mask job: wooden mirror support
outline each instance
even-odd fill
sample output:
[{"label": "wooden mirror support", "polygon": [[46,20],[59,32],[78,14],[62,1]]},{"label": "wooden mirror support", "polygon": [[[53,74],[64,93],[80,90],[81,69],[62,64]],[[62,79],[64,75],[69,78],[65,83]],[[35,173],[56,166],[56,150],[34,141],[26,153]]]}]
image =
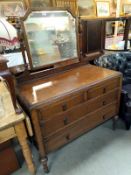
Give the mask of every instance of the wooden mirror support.
[{"label": "wooden mirror support", "polygon": [[19,114],[22,112],[21,110],[17,105],[16,95],[15,91],[15,87],[12,74],[10,72],[7,66],[7,64],[8,60],[7,60],[2,56],[0,56],[0,76],[4,78],[5,79],[10,92],[14,108],[16,113]]}]

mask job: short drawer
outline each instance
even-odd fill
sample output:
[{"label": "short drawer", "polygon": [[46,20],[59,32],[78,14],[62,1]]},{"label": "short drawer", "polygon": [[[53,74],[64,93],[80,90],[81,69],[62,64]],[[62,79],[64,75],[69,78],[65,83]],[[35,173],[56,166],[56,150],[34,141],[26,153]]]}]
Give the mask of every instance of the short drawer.
[{"label": "short drawer", "polygon": [[120,87],[120,79],[118,76],[118,78],[107,80],[109,81],[104,82],[100,85],[93,87],[88,90],[87,90],[86,94],[87,92],[87,100],[91,99],[95,97],[99,96],[103,94],[105,94],[114,89]]},{"label": "short drawer", "polygon": [[49,152],[50,152],[64,145],[72,140],[77,137],[91,129],[102,123],[108,119],[116,115],[116,111],[117,105],[116,103],[113,103],[96,111],[89,114],[80,120],[76,122],[72,125],[68,127],[67,127],[60,131],[50,137],[46,139],[44,139],[44,142],[46,147],[46,151]]},{"label": "short drawer", "polygon": [[42,118],[44,118],[46,120],[50,119],[52,116],[63,111],[65,111],[75,106],[80,104],[80,103],[84,102],[84,92],[78,92],[80,93],[71,94],[70,96],[64,97],[64,99],[54,102],[49,105],[44,107],[45,108],[40,109],[40,111]]},{"label": "short drawer", "polygon": [[90,100],[71,109],[67,111],[61,113],[55,116],[49,120],[48,121],[44,121],[44,119],[40,121],[41,127],[42,127],[42,131],[45,137],[46,137],[52,134],[58,130],[69,125],[84,116],[91,112],[92,112],[102,107],[103,106],[107,105],[117,100],[119,89],[117,89],[113,91],[97,98]]}]

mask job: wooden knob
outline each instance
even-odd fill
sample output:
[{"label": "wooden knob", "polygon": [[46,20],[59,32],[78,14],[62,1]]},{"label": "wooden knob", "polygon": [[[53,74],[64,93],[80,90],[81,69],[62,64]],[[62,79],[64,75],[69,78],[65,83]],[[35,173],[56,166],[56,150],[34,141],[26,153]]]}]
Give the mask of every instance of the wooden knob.
[{"label": "wooden knob", "polygon": [[63,104],[62,107],[63,112],[64,111],[67,110],[67,104]]},{"label": "wooden knob", "polygon": [[106,101],[103,101],[103,106],[106,105]]},{"label": "wooden knob", "polygon": [[68,123],[68,118],[66,116],[63,121],[64,121],[64,125],[67,125]]},{"label": "wooden knob", "polygon": [[106,88],[103,88],[103,93],[106,93]]},{"label": "wooden knob", "polygon": [[103,120],[107,119],[106,118],[106,115],[103,115]]},{"label": "wooden knob", "polygon": [[43,121],[42,119],[40,122],[40,127],[44,127],[45,123],[44,119]]},{"label": "wooden knob", "polygon": [[66,137],[66,140],[69,141],[70,140],[70,136],[69,133]]}]

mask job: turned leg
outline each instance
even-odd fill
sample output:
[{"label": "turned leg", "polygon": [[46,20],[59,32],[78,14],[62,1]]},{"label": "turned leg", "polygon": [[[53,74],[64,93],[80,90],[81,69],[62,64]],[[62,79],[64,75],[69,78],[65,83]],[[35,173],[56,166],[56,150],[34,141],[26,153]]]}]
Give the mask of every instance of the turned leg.
[{"label": "turned leg", "polygon": [[112,124],[113,130],[116,130],[117,121],[119,117],[120,116],[114,116],[112,120],[113,120],[113,126]]},{"label": "turned leg", "polygon": [[35,135],[37,142],[40,154],[41,163],[42,163],[44,171],[46,172],[44,173],[48,173],[49,172],[48,168],[47,161],[48,160],[46,155],[47,155],[44,143],[43,141],[44,135],[41,131],[41,130],[38,117],[37,111],[33,111],[31,116],[32,118],[33,125],[34,127]]},{"label": "turned leg", "polygon": [[22,148],[22,150],[25,160],[27,164],[27,166],[29,170],[32,174],[35,174],[35,167],[33,163],[31,152],[28,144],[27,143],[27,139],[26,141],[27,135],[24,124],[23,122],[20,123],[15,126],[15,128],[16,134],[18,138],[20,144]]},{"label": "turned leg", "polygon": [[49,173],[48,165],[47,164],[48,158],[46,157],[44,158],[41,159],[42,166],[43,164],[44,171],[45,173]]}]

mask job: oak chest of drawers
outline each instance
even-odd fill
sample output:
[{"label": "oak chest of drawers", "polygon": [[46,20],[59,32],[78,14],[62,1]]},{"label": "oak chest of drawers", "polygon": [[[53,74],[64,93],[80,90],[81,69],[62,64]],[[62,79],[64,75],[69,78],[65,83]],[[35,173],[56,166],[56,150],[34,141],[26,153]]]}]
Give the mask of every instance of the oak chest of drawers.
[{"label": "oak chest of drawers", "polygon": [[42,79],[25,84],[18,87],[18,98],[25,111],[30,115],[34,129],[35,133],[35,138],[37,142],[39,150],[42,163],[46,172],[48,171],[47,160],[47,155],[48,153],[57,149],[71,141],[86,132],[109,119],[117,115],[119,110],[119,106],[121,87],[121,73],[94,66],[90,65],[86,65],[65,72],[60,74],[55,75],[52,77]]}]

